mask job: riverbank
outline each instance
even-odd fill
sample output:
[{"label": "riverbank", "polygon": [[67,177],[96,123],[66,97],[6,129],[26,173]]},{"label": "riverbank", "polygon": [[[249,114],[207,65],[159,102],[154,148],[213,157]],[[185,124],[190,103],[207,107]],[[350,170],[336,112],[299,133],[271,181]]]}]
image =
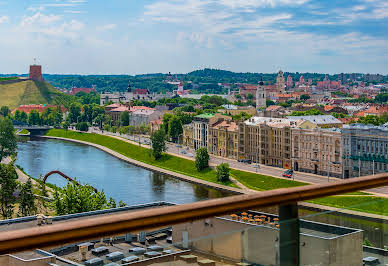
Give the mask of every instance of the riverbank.
[{"label": "riverbank", "polygon": [[159,167],[142,162],[128,157],[120,153],[101,145],[94,143],[70,138],[51,136],[41,136],[44,138],[64,140],[91,146],[110,154],[115,157],[121,160],[136,166],[155,172],[176,178],[177,179],[188,182],[205,186],[206,187],[215,189],[235,194],[244,194],[247,192],[239,188],[215,183],[180,173],[164,168]]},{"label": "riverbank", "polygon": [[[183,158],[177,158],[171,155],[167,155],[160,161],[152,161],[157,165],[152,165],[137,158],[151,160],[151,156],[148,149],[124,141],[117,138],[90,133],[83,133],[61,130],[51,130],[46,137],[67,140],[77,142],[96,147],[109,153],[120,159],[147,169],[158,172],[163,173],[182,180],[203,185],[214,188],[231,192],[236,194],[251,193],[252,189],[259,190],[267,190],[284,187],[289,187],[303,184],[290,180],[277,179],[273,177],[261,175],[243,171],[233,172],[234,177],[242,184],[248,184],[250,189],[239,189],[230,187],[204,179],[210,176],[211,171],[215,174],[214,170],[209,170],[206,172],[207,176],[197,178],[198,175],[202,175],[202,171],[198,173],[194,166],[194,162]],[[326,206],[344,209],[349,209],[350,214],[356,212],[369,213],[376,215],[388,215],[388,200],[382,197],[368,196],[362,195],[358,198],[356,192],[349,195],[327,197],[310,201],[312,203],[322,205],[322,210]],[[192,167],[190,168],[192,172],[197,172],[197,175],[187,174],[182,173],[181,169],[186,169],[191,162]],[[173,168],[166,169],[166,165],[169,167],[177,163]]]}]

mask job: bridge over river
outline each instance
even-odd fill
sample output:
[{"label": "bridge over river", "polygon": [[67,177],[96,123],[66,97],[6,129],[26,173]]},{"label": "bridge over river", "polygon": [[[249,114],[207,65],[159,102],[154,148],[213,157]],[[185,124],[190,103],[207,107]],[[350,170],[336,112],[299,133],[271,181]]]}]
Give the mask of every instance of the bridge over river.
[{"label": "bridge over river", "polygon": [[43,126],[25,125],[14,125],[14,128],[18,131],[22,130],[24,129],[29,131],[31,136],[36,136],[43,135],[49,130],[53,128],[52,126]]}]

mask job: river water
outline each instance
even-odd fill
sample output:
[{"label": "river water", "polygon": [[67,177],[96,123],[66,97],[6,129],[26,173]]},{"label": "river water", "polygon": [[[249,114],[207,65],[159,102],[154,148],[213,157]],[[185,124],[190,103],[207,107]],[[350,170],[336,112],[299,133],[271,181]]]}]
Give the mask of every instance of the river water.
[{"label": "river water", "polygon": [[[58,170],[82,183],[88,183],[100,191],[103,189],[107,197],[112,197],[118,202],[120,199],[129,205],[147,203],[158,201],[165,201],[175,203],[187,203],[214,198],[224,197],[231,194],[198,185],[182,181],[135,166],[120,160],[96,148],[86,145],[66,141],[36,138],[30,140],[18,143],[18,156],[16,164],[20,165],[26,173],[36,178],[53,170]],[[66,185],[67,181],[59,175],[52,175],[47,180],[47,182],[61,186]]]},{"label": "river water", "polygon": [[[36,178],[53,170],[58,170],[71,177],[76,177],[79,182],[88,183],[99,190],[103,189],[107,197],[113,197],[117,202],[121,200],[130,205],[160,201],[164,201],[181,204],[214,198],[229,196],[231,194],[182,181],[137,167],[120,160],[96,148],[89,146],[66,141],[37,138],[33,138],[18,143],[18,158],[16,163],[22,167],[30,175]],[[352,217],[348,217],[338,214],[320,213],[300,209],[300,217],[310,220],[364,230],[364,238],[368,238],[375,246],[382,247],[388,244],[388,223]],[[48,178],[47,182],[62,186],[66,185],[67,181],[58,175],[53,175]]]}]

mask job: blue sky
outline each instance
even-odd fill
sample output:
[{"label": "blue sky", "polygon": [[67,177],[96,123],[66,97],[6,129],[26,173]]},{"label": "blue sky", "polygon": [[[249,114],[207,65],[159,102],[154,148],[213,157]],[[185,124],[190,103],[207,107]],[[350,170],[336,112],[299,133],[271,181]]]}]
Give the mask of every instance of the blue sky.
[{"label": "blue sky", "polygon": [[323,1],[305,0],[103,0],[0,0],[0,63],[0,73],[25,73],[35,57],[38,63],[42,64],[46,73],[86,74],[132,74],[164,72],[183,73],[206,67],[224,69],[239,72],[275,72],[280,68],[285,71],[336,73],[345,72],[356,72],[388,74],[388,0]]}]

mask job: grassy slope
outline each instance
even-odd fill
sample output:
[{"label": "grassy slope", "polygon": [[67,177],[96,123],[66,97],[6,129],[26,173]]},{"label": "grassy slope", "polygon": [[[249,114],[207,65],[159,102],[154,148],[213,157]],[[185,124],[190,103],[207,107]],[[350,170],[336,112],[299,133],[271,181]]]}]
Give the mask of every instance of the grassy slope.
[{"label": "grassy slope", "polygon": [[56,96],[61,95],[61,93],[49,84],[45,82],[36,82],[29,80],[16,83],[8,84],[0,84],[0,106],[7,105],[11,110],[23,104],[45,104],[52,103]]},{"label": "grassy slope", "polygon": [[[128,157],[166,169],[216,183],[218,183],[215,171],[210,169],[202,172],[197,172],[193,161],[170,155],[165,155],[162,160],[155,161],[150,154],[148,149],[113,138],[96,134],[79,133],[71,131],[53,129],[46,134],[49,136],[55,136],[76,139],[90,142],[105,146],[122,154]],[[334,196],[311,200],[309,202],[317,204],[341,208],[376,214],[381,214],[388,215],[388,199],[379,197],[367,196],[369,193],[359,192],[354,192],[339,196]],[[306,183],[283,179],[242,171],[231,169],[231,175],[244,185],[252,189],[259,190],[270,190],[280,188],[292,187],[306,185]],[[230,183],[226,185],[234,185]]]}]

